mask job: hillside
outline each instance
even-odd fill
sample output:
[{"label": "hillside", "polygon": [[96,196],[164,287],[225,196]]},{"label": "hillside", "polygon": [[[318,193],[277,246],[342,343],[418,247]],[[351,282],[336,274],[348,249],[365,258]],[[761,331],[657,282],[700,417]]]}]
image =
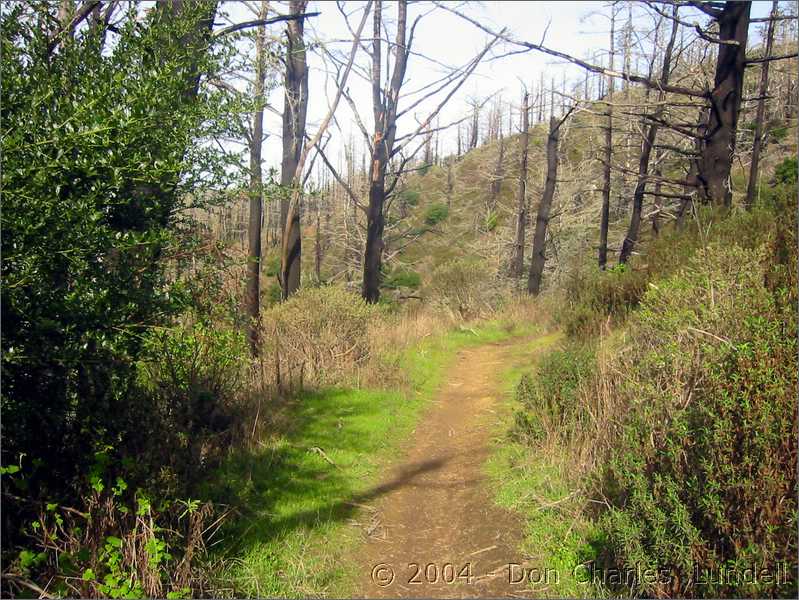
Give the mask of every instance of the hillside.
[{"label": "hillside", "polygon": [[[0,596],[9,598],[468,597],[574,598],[797,597],[797,472],[798,118],[795,4],[739,2],[611,2],[577,19],[584,6],[552,3],[557,16],[538,38],[543,4],[190,0],[110,2],[1,2],[0,81],[2,228],[2,441],[0,445]],[[577,51],[568,45],[587,22],[605,33]],[[520,104],[502,97],[519,83]],[[575,64],[586,72],[569,81]]]},{"label": "hillside", "polygon": [[[499,141],[490,141],[460,157],[443,157],[440,162],[407,177],[400,188],[393,208],[408,215],[403,221],[406,229],[423,229],[428,211],[446,205],[446,216],[406,248],[394,255],[390,243],[386,253],[392,257],[387,266],[387,279],[392,282],[391,271],[419,273],[422,285],[430,283],[436,268],[455,259],[480,261],[488,274],[496,275],[498,285],[509,285],[506,274],[516,223],[519,164],[519,134],[504,139],[503,177],[493,210],[488,205],[499,152]],[[602,166],[597,157],[601,151],[602,117],[592,114],[602,108],[596,105],[568,120],[561,134],[559,173],[548,238],[548,257],[545,276],[545,289],[559,289],[570,272],[595,263],[599,234],[599,215],[601,206]],[[610,215],[609,244],[611,264],[615,264],[629,221],[634,176],[614,172]],[[531,128],[529,145],[527,243],[531,242],[532,229],[545,178],[545,125],[537,124]],[[789,115],[783,120],[774,120],[762,160],[763,186],[767,184],[776,166],[797,153],[797,139],[786,132],[796,131],[797,117]],[[644,209],[645,220],[638,252],[645,253],[647,244],[655,236],[650,216],[660,207],[659,227],[667,228],[672,225],[679,206],[679,200],[659,207],[652,197],[647,197]],[[617,163],[634,168],[638,150],[634,137],[627,130],[619,133],[619,151],[614,158]],[[739,205],[746,191],[748,165],[740,159],[733,169],[734,204]],[[347,262],[339,248],[334,247],[324,258],[323,279],[328,279]],[[447,192],[447,160],[452,160],[452,193]],[[314,271],[314,255],[309,251],[304,264],[307,273]],[[312,242],[315,235],[315,224],[306,228],[306,240]],[[746,149],[748,129],[743,129],[740,145]],[[675,160],[673,175],[680,176]],[[328,231],[336,231],[334,223]]]}]

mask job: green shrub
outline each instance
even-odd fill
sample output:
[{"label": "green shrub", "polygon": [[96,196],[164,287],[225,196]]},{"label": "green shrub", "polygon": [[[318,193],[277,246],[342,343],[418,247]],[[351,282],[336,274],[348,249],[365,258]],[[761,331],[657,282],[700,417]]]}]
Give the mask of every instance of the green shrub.
[{"label": "green shrub", "polygon": [[275,277],[279,276],[280,272],[281,264],[280,254],[276,253],[269,256],[263,261],[264,265],[263,267],[264,273],[267,277]]},{"label": "green shrub", "polygon": [[103,458],[111,460],[108,454],[99,452],[91,468],[93,491],[76,506],[68,507],[52,502],[27,527],[30,543],[4,564],[4,579],[11,597],[25,597],[27,587],[17,586],[18,582],[46,581],[50,597],[157,598],[188,598],[212,588],[207,571],[203,568],[204,550],[203,532],[215,516],[212,505],[195,500],[155,501],[140,489],[131,494],[125,479],[110,478],[98,468]]},{"label": "green shrub", "polygon": [[772,121],[768,123],[768,128],[769,136],[778,142],[782,141],[787,137],[789,130],[788,125],[781,121]]},{"label": "green shrub", "polygon": [[21,465],[25,483],[24,502],[4,496],[2,537],[3,563],[19,538],[19,529],[47,502],[77,503],[87,493],[83,470],[99,446],[112,445],[118,458],[136,456],[158,444],[165,431],[152,418],[155,399],[137,388],[135,364],[144,355],[142,340],[151,327],[167,325],[191,300],[183,281],[174,280],[172,253],[189,247],[178,234],[186,223],[181,216],[191,202],[203,203],[203,182],[213,179],[215,188],[226,184],[225,159],[202,142],[205,136],[222,132],[220,95],[215,93],[188,94],[184,73],[196,70],[211,78],[222,66],[215,50],[198,52],[195,44],[185,44],[186,31],[195,31],[206,7],[194,2],[173,19],[157,18],[158,10],[117,23],[115,41],[99,52],[98,28],[80,28],[74,36],[63,36],[54,52],[52,32],[41,24],[55,18],[57,8],[51,2],[2,6],[1,119],[7,126],[2,137],[2,282],[2,371],[3,465]]},{"label": "green shrub", "polygon": [[360,296],[339,287],[330,286],[317,288],[303,288],[288,300],[266,311],[263,316],[265,334],[263,353],[273,355],[267,362],[278,362],[280,376],[284,385],[292,380],[317,386],[349,382],[357,374],[357,368],[368,358],[370,346],[366,329],[377,314],[379,309],[366,303]]},{"label": "green shrub", "polygon": [[433,226],[441,222],[447,218],[449,213],[449,210],[446,204],[440,203],[434,203],[429,206],[425,212],[424,219],[426,225]]},{"label": "green shrub", "polygon": [[569,336],[584,337],[596,334],[604,323],[609,318],[616,322],[623,320],[637,305],[645,291],[650,276],[647,270],[635,269],[624,265],[602,272],[596,268],[582,269],[572,273],[566,284],[566,304],[556,316],[558,322]]},{"label": "green shrub", "polygon": [[727,244],[752,249],[764,244],[773,235],[778,219],[774,216],[790,209],[790,201],[795,206],[795,187],[781,186],[770,188],[769,202],[750,211],[738,211],[729,216],[709,207],[697,207],[697,219],[686,223],[683,229],[664,231],[659,237],[640,248],[641,253],[626,265],[618,265],[603,272],[593,265],[580,267],[571,272],[566,279],[562,307],[555,315],[555,320],[570,337],[588,338],[599,333],[604,324],[619,325],[637,308],[645,292],[656,278],[667,277],[691,260],[695,253],[707,243]]},{"label": "green shrub", "polygon": [[775,169],[775,173],[774,177],[776,182],[779,184],[796,185],[797,181],[797,172],[798,166],[796,157],[790,157],[783,160]]},{"label": "green shrub", "polygon": [[427,288],[428,296],[434,304],[461,318],[466,319],[493,311],[502,299],[502,290],[498,281],[491,277],[488,267],[483,261],[469,258],[462,258],[448,261],[438,266],[431,275],[431,281]]},{"label": "green shrub", "polygon": [[[630,321],[629,336],[633,344],[615,361],[615,374],[606,382],[617,400],[617,429],[602,472],[601,491],[613,506],[602,519],[613,561],[621,568],[667,570],[669,581],[636,581],[634,593],[657,596],[795,596],[796,523],[796,342],[795,287],[772,290],[767,285],[772,253],[763,248],[748,250],[735,246],[710,245],[675,276],[659,282],[645,294],[640,312]],[[690,576],[697,572],[752,568],[775,572],[781,563],[787,563],[787,582],[700,582]],[[795,243],[786,264],[796,265]]]},{"label": "green shrub", "polygon": [[[148,335],[145,346],[147,354],[140,364],[140,381],[145,392],[156,399],[157,415],[160,422],[171,431],[177,441],[169,451],[170,460],[162,462],[164,466],[174,466],[183,481],[190,482],[200,475],[200,465],[207,466],[212,455],[226,448],[239,408],[240,392],[249,364],[249,350],[242,330],[203,318],[196,318],[171,328],[154,330]],[[171,437],[162,441],[161,451],[170,446]]]},{"label": "green shrub", "polygon": [[522,406],[514,412],[514,425],[512,431],[513,435],[532,445],[536,444],[543,440],[547,433],[539,410],[536,403],[536,391],[534,387],[534,380],[530,374],[525,373],[517,384],[515,392],[515,399]]},{"label": "green shrub", "polygon": [[527,376],[523,377],[516,389],[516,399],[522,405],[516,416],[516,433],[534,442],[540,440],[544,433],[557,435],[566,440],[572,432],[577,430],[585,416],[581,413],[578,395],[581,384],[588,379],[594,370],[596,359],[594,350],[584,345],[570,343],[563,349],[549,352],[540,359],[533,377]]},{"label": "green shrub", "polygon": [[491,211],[485,218],[484,226],[485,230],[489,232],[494,230],[498,224],[498,215],[495,211]]},{"label": "green shrub", "polygon": [[[205,455],[196,449],[209,437],[181,427],[188,418],[199,424],[208,415],[183,413],[187,403],[158,386],[142,386],[139,365],[148,358],[152,333],[168,326],[201,295],[189,284],[196,266],[184,269],[187,254],[200,265],[186,209],[206,205],[205,182],[220,190],[230,181],[232,155],[211,149],[205,141],[230,129],[230,113],[223,120],[225,92],[188,93],[187,75],[194,72],[213,78],[227,65],[221,42],[186,44],[187,37],[207,15],[208,3],[187,3],[171,18],[158,18],[166,11],[117,11],[114,41],[101,48],[100,27],[83,27],[54,41],[52,27],[59,8],[51,2],[3,5],[0,120],[6,124],[2,138],[2,362],[3,470],[13,466],[17,472],[3,477],[1,597],[31,595],[34,584],[56,596],[170,595],[177,590],[152,583],[175,577],[187,531],[156,508],[151,515],[164,530],[150,537],[131,510],[131,490],[150,487],[158,508],[174,500],[169,490],[185,491],[202,471]],[[166,567],[158,544],[169,537],[177,560]],[[68,548],[90,556],[72,559],[72,566],[84,566],[95,560],[94,574],[71,570]],[[94,462],[101,453],[107,454],[104,492]],[[125,502],[129,515],[120,522],[115,506]],[[181,573],[190,574],[191,556],[181,567]],[[9,565],[19,570],[7,578]],[[201,538],[202,527],[189,537]]]},{"label": "green shrub", "polygon": [[403,287],[414,289],[418,289],[421,284],[421,277],[419,273],[405,267],[398,267],[394,269],[383,279],[382,286],[389,289],[397,289]]},{"label": "green shrub", "polygon": [[404,189],[400,194],[400,198],[401,202],[409,206],[414,206],[418,205],[420,197],[420,192],[416,190],[408,189]]}]

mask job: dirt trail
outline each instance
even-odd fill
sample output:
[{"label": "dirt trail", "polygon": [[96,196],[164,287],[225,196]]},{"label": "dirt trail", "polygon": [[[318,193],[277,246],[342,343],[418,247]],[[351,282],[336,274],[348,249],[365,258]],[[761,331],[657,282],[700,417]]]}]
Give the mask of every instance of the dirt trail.
[{"label": "dirt trail", "polygon": [[524,526],[519,518],[494,504],[490,483],[483,472],[496,422],[496,413],[503,387],[502,375],[519,355],[519,339],[510,342],[487,345],[462,351],[458,356],[433,404],[424,415],[398,461],[381,486],[388,491],[370,506],[365,518],[368,538],[357,559],[359,567],[357,595],[370,598],[399,597],[526,597],[529,593],[523,583],[510,583],[509,565],[514,563],[512,578],[518,581],[527,562],[518,550]]}]

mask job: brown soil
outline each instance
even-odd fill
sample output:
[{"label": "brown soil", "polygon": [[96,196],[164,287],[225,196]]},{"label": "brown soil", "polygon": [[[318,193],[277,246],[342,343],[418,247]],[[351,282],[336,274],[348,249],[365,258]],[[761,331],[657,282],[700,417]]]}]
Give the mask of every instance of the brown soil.
[{"label": "brown soil", "polygon": [[357,559],[359,583],[355,595],[371,598],[406,597],[524,597],[530,594],[525,584],[509,582],[509,564],[515,564],[513,578],[518,580],[528,560],[518,551],[523,525],[519,517],[495,504],[489,480],[484,473],[484,464],[489,455],[492,435],[495,430],[502,384],[501,376],[518,356],[518,343],[493,344],[461,351],[435,401],[423,417],[403,453],[381,487],[388,491],[364,511],[367,539]]}]

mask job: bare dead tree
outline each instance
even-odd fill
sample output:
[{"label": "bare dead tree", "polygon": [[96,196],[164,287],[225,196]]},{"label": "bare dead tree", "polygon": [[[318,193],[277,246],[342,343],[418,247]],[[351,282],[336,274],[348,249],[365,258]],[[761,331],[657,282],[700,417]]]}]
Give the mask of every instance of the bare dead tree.
[{"label": "bare dead tree", "polygon": [[[326,244],[322,230],[322,209],[323,203],[326,205],[328,201],[328,191],[320,189],[316,197],[315,224],[314,247],[314,271],[317,284],[322,282],[322,278],[321,273],[322,269],[323,255]],[[325,214],[329,217],[329,212],[325,210]]]},{"label": "bare dead tree", "polygon": [[737,124],[741,106],[746,57],[751,1],[736,2],[727,1],[721,9],[705,4],[696,3],[696,7],[715,19],[718,24],[718,55],[713,89],[709,97],[710,108],[707,126],[703,133],[703,142],[699,181],[701,185],[700,189],[705,200],[718,205],[731,206],[732,196],[729,181],[733,154],[735,150]]},{"label": "bare dead tree", "polygon": [[[261,241],[263,196],[262,159],[264,102],[264,91],[266,75],[266,25],[261,23],[256,32],[256,46],[254,92],[255,108],[253,112],[250,139],[250,171],[248,245],[248,251],[245,298],[246,313],[249,318],[248,329],[248,337],[252,354],[257,356],[259,347],[258,332],[258,323],[260,307],[260,281]],[[265,21],[268,15],[268,0],[261,0],[259,19]]]},{"label": "bare dead tree", "polygon": [[447,177],[446,190],[447,208],[451,210],[452,201],[452,197],[454,188],[453,171],[453,160],[451,157],[446,160]]},{"label": "bare dead tree", "polygon": [[[300,183],[297,168],[303,148],[308,102],[308,75],[303,20],[296,20],[288,22],[286,37],[283,125],[282,139],[283,149],[281,172],[281,228],[282,234],[280,282],[282,299],[285,300],[299,288],[300,280],[301,253],[300,216],[299,207],[289,220],[289,206],[292,190]],[[290,0],[290,14],[304,14],[308,0]]]},{"label": "bare dead tree", "polygon": [[430,131],[430,125],[428,124],[426,131],[423,160],[425,165],[431,165],[433,161],[433,150],[432,145],[433,135]]},{"label": "bare dead tree", "polygon": [[538,105],[538,115],[537,122],[542,123],[544,120],[545,109],[544,86],[544,75],[543,70],[539,75],[539,82],[538,91],[539,97],[537,101]]},{"label": "bare dead tree", "polygon": [[499,130],[498,134],[499,138],[497,160],[490,181],[487,209],[487,217],[496,210],[496,204],[501,190],[501,186],[504,174],[504,156],[505,142],[500,118],[498,125]]},{"label": "bare dead tree", "polygon": [[527,183],[527,172],[529,137],[529,95],[527,89],[524,89],[521,110],[521,127],[520,142],[519,175],[517,197],[517,211],[516,230],[510,263],[509,275],[513,278],[518,278],[522,275],[524,264],[525,233],[527,220],[527,197],[526,193]]},{"label": "bare dead tree", "polygon": [[[735,135],[741,103],[741,92],[744,70],[747,64],[795,57],[796,53],[747,61],[745,56],[751,1],[723,2],[692,2],[688,3],[712,19],[711,26],[704,28],[690,24],[700,37],[716,48],[715,75],[712,89],[670,84],[665,87],[658,81],[636,74],[603,67],[548,47],[541,43],[517,40],[505,35],[500,36],[502,40],[519,47],[542,52],[568,61],[592,72],[623,79],[654,89],[704,100],[709,109],[707,121],[699,132],[690,132],[685,128],[673,129],[701,139],[701,154],[697,179],[703,200],[719,205],[730,205],[729,179],[735,142]],[[458,15],[485,32],[494,33],[489,27],[453,8],[437,3],[442,7]],[[710,34],[714,24],[719,33]],[[650,7],[655,8],[656,2],[649,2]],[[687,6],[683,3],[676,3],[678,7]]]},{"label": "bare dead tree", "polygon": [[[605,132],[605,139],[603,173],[602,206],[600,220],[600,236],[598,254],[599,269],[606,269],[611,188],[611,172],[613,125],[613,106],[614,76],[608,76],[607,126]],[[609,69],[612,73],[614,69],[615,33],[615,7],[611,7],[611,14]]]},{"label": "bare dead tree", "polygon": [[470,127],[470,134],[468,148],[470,150],[476,149],[477,145],[479,133],[479,106],[477,101],[475,100],[473,104],[473,110],[472,119]]},{"label": "bare dead tree", "polygon": [[[366,235],[363,265],[362,295],[367,302],[373,303],[379,300],[383,257],[388,242],[384,238],[385,215],[395,191],[410,162],[424,146],[425,139],[418,143],[419,137],[458,125],[463,119],[433,128],[429,127],[444,106],[470,76],[485,55],[497,40],[497,35],[465,66],[452,70],[436,81],[407,94],[404,98],[414,97],[405,108],[399,109],[408,58],[411,53],[415,30],[423,15],[418,15],[408,29],[408,1],[402,0],[396,3],[397,11],[395,42],[384,49],[383,39],[384,29],[382,1],[376,0],[373,18],[373,36],[370,54],[371,64],[368,75],[372,94],[373,130],[371,136],[361,127],[371,155],[370,165],[367,171],[368,191],[368,202],[365,207],[355,191],[347,184],[321,150],[320,154],[336,180],[345,188],[354,205],[366,212]],[[443,98],[424,119],[417,119],[418,126],[407,134],[397,135],[397,120],[437,94],[444,94]],[[392,67],[386,75],[387,81],[383,81],[383,63],[389,61],[392,54],[395,58]],[[364,123],[354,102],[349,102],[357,122]],[[418,236],[412,229],[393,237]]]},{"label": "bare dead tree", "polygon": [[547,167],[544,191],[537,211],[535,232],[533,240],[531,260],[527,286],[528,293],[534,296],[539,294],[546,258],[546,242],[547,228],[549,223],[551,206],[554,196],[557,178],[559,130],[561,126],[571,114],[573,108],[568,110],[560,120],[551,115],[546,149],[547,155]]},{"label": "bare dead tree", "polygon": [[369,203],[367,213],[367,237],[364,258],[364,268],[362,294],[366,302],[375,303],[379,298],[379,291],[383,248],[384,214],[384,205],[386,198],[386,170],[395,143],[397,113],[400,91],[404,80],[409,48],[406,43],[407,9],[407,0],[399,0],[397,7],[396,57],[387,95],[383,94],[381,85],[382,81],[382,0],[376,0],[373,25],[372,74],[372,92],[374,119],[374,130],[371,166],[369,176]]},{"label": "bare dead tree", "polygon": [[[299,288],[300,280],[301,255],[300,204],[302,193],[302,174],[310,151],[313,147],[321,154],[322,150],[319,144],[333,117],[340,101],[355,60],[361,41],[360,37],[372,6],[372,0],[368,0],[360,25],[355,33],[349,57],[340,80],[336,80],[337,92],[313,139],[303,146],[298,141],[291,142],[287,153],[286,142],[284,138],[284,160],[288,158],[288,164],[294,166],[294,173],[290,180],[286,174],[286,180],[291,182],[290,195],[282,238],[281,269],[282,298],[285,300]],[[305,137],[305,112],[307,108],[307,67],[305,63],[305,51],[301,30],[289,35],[290,41],[289,46],[297,49],[301,54],[301,66],[298,61],[296,70],[292,66],[291,75],[287,66],[287,93],[290,86],[301,95],[296,100],[305,104],[304,108],[297,105],[296,114],[301,115],[302,133]],[[297,135],[299,131],[300,120],[290,126],[290,135]],[[298,147],[302,149],[295,164],[293,161],[293,153]],[[305,78],[305,83],[294,81],[300,76]],[[292,2],[302,3],[307,0],[292,0]],[[287,65],[291,58],[287,54]],[[284,114],[284,136],[286,122]],[[287,95],[287,107],[290,99]],[[292,5],[295,10],[300,7]]]},{"label": "bare dead tree", "polygon": [[[649,168],[650,157],[658,131],[658,121],[663,115],[665,104],[665,92],[658,92],[658,106],[655,112],[656,119],[649,123],[646,135],[642,143],[641,151],[639,159],[638,178],[633,197],[633,208],[629,227],[620,252],[619,260],[620,264],[626,263],[630,256],[637,241],[639,235],[644,196]],[[677,22],[673,21],[669,40],[665,48],[660,79],[662,87],[668,85],[670,76],[673,51],[679,26]],[[677,7],[673,6],[673,17],[677,17]]]},{"label": "bare dead tree", "polygon": [[[766,96],[768,91],[769,73],[770,62],[763,62],[761,69],[761,74],[758,91],[758,101],[750,169],[745,205],[746,209],[751,209],[755,199],[759,174],[760,155],[763,139],[763,128],[765,117]],[[775,22],[778,15],[778,0],[773,0],[771,12],[771,19],[768,23],[764,56],[769,57],[772,51],[774,39]]]}]

